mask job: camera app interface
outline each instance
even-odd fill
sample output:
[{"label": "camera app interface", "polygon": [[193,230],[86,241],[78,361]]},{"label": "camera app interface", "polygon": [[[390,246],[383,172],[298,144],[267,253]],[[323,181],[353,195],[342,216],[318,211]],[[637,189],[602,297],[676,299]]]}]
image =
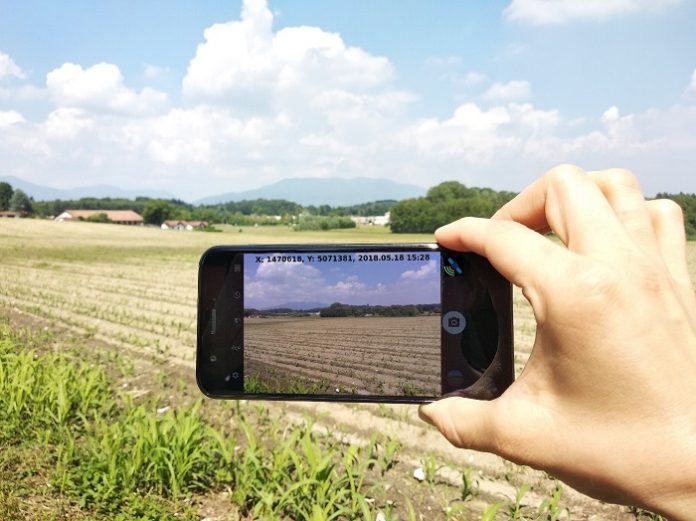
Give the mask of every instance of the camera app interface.
[{"label": "camera app interface", "polygon": [[[441,356],[440,253],[435,251],[385,252],[314,253],[268,253],[243,255],[243,388],[246,393],[335,394],[405,396],[438,396],[441,391]],[[454,329],[462,327],[461,318],[452,315],[447,321]]]}]

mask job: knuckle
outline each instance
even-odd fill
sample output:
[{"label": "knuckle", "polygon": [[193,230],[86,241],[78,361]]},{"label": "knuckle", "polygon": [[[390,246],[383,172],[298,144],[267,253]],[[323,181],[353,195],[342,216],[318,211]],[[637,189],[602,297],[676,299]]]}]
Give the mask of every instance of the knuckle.
[{"label": "knuckle", "polygon": [[580,168],[571,164],[560,164],[549,170],[546,174],[547,181],[549,185],[553,186],[561,184],[564,184],[580,175],[584,175],[584,171]]},{"label": "knuckle", "polygon": [[635,175],[631,171],[620,168],[613,168],[600,172],[604,181],[609,187],[618,188],[627,188],[640,191],[640,185]]},{"label": "knuckle", "polygon": [[683,210],[679,204],[670,199],[657,199],[648,202],[650,210],[654,215],[663,220],[677,224],[683,224],[684,218]]}]

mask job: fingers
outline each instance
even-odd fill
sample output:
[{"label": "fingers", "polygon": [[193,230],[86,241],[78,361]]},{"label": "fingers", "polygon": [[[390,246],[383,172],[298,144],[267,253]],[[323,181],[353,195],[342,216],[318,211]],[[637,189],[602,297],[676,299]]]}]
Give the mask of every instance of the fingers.
[{"label": "fingers", "polygon": [[472,251],[487,258],[491,263],[505,278],[523,289],[538,314],[544,312],[537,307],[542,304],[536,296],[545,284],[546,266],[566,262],[572,254],[566,250],[554,244],[546,238],[518,223],[508,221],[467,217],[438,229],[435,233],[438,243],[449,249],[460,251]]},{"label": "fingers", "polygon": [[597,185],[602,192],[627,233],[638,246],[642,250],[647,253],[657,255],[658,251],[651,218],[646,201],[642,193],[638,182],[635,176],[627,170],[619,169],[610,169],[601,171],[591,172],[586,173]]},{"label": "fingers", "polygon": [[604,251],[615,246],[624,231],[614,212],[599,187],[579,168],[569,165],[562,165],[552,169],[506,204],[494,215],[494,219],[511,220],[537,231],[552,230],[571,250],[579,252]]},{"label": "fingers", "polygon": [[434,426],[456,447],[492,452],[496,449],[496,431],[493,421],[494,402],[455,397],[443,399],[420,407],[419,412],[420,418]]},{"label": "fingers", "polygon": [[660,255],[671,276],[677,285],[683,302],[693,311],[696,307],[696,298],[688,270],[686,251],[686,240],[682,208],[673,201],[666,199],[659,199],[646,202],[646,204]]}]

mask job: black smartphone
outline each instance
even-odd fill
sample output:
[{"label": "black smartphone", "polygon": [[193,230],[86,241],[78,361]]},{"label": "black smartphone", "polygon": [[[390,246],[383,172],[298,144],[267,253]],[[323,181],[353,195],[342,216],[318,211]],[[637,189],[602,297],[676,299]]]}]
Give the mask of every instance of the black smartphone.
[{"label": "black smartphone", "polygon": [[205,395],[216,398],[226,398],[414,403],[430,401],[452,393],[486,400],[497,397],[513,382],[512,315],[511,285],[484,258],[474,254],[450,251],[433,244],[321,245],[261,245],[212,247],[203,254],[199,268],[198,323],[196,369],[198,385]]}]

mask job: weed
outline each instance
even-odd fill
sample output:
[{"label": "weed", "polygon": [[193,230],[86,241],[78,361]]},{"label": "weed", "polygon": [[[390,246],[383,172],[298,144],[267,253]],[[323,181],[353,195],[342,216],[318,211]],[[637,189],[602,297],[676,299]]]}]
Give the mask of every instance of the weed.
[{"label": "weed", "polygon": [[478,492],[478,485],[477,481],[473,478],[473,471],[471,467],[469,467],[463,471],[462,476],[461,497],[462,501],[466,501],[474,497]]},{"label": "weed", "polygon": [[421,466],[424,472],[425,476],[425,480],[429,485],[434,486],[438,471],[443,467],[438,464],[434,457],[432,455],[428,455],[428,456],[421,460]]},{"label": "weed", "polygon": [[531,485],[524,484],[517,489],[515,498],[514,502],[508,508],[508,519],[515,520],[522,519],[524,506],[522,502],[525,496],[531,489]]},{"label": "weed", "polygon": [[544,499],[539,507],[539,519],[546,521],[557,521],[564,512],[569,513],[568,508],[559,506],[563,492],[563,488],[559,485],[557,485],[554,490],[550,498]]}]

